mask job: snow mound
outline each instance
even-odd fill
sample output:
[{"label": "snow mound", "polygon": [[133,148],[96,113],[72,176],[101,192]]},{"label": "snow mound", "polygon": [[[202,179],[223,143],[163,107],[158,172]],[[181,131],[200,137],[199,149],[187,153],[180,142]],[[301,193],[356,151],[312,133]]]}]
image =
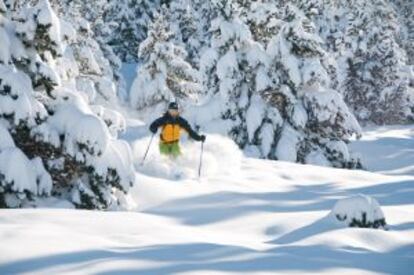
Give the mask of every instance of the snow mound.
[{"label": "snow mound", "polygon": [[[144,164],[141,164],[146,149],[150,141],[149,137],[144,138],[137,141],[133,144],[134,158],[134,162],[137,170],[141,173],[150,176],[168,179],[170,180],[187,179],[198,177],[198,171],[200,159],[201,147],[201,143],[185,139],[181,140],[181,149],[182,155],[178,158],[174,160],[160,154],[158,146],[158,137],[156,136],[153,141]],[[237,170],[240,170],[240,165],[242,157],[242,153],[237,146],[231,139],[218,135],[208,135],[204,146],[203,161],[201,173],[201,177],[211,177],[218,174],[222,175],[229,174],[237,174]]]},{"label": "snow mound", "polygon": [[347,198],[341,200],[336,203],[331,213],[337,220],[346,225],[350,227],[375,228],[384,228],[386,225],[385,217],[378,202],[374,198],[364,195],[361,194]]}]

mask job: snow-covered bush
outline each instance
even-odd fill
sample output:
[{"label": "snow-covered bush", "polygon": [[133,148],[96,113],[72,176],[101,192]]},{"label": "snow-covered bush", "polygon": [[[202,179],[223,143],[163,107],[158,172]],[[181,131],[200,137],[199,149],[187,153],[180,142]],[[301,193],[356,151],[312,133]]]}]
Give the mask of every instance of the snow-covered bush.
[{"label": "snow-covered bush", "polygon": [[[11,12],[1,4],[0,33],[9,43],[0,44],[1,59],[0,74],[0,207],[19,207],[33,205],[43,196],[52,196],[72,202],[76,207],[89,208],[117,208],[125,201],[122,197],[129,189],[135,179],[130,148],[125,142],[117,140],[115,132],[121,128],[124,122],[120,115],[105,109],[97,114],[92,111],[99,106],[91,106],[94,97],[87,97],[77,90],[76,82],[84,68],[72,53],[72,43],[79,41],[69,22],[61,23],[47,0],[42,0],[32,5],[23,5]],[[114,84],[107,79],[104,87],[110,87]],[[117,125],[109,130],[107,124]],[[92,79],[102,80],[102,76]],[[116,93],[114,88],[109,93]]]},{"label": "snow-covered bush", "polygon": [[334,217],[338,221],[346,226],[352,227],[371,228],[385,228],[386,224],[385,216],[382,211],[378,202],[374,198],[364,195],[357,195],[351,197],[340,200],[337,202],[332,210],[330,215]]}]

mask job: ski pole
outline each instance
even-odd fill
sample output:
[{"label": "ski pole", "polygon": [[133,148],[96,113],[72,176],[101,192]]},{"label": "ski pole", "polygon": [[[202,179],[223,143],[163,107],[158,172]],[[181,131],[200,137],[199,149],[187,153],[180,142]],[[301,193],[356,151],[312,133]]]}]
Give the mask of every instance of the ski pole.
[{"label": "ski pole", "polygon": [[147,148],[144,156],[141,163],[141,165],[142,167],[149,151],[151,145],[154,137],[155,136],[155,132],[151,137],[150,141]]},{"label": "ski pole", "polygon": [[201,148],[200,159],[199,164],[198,175],[199,180],[201,176],[202,160],[203,152],[204,140],[201,144]]}]

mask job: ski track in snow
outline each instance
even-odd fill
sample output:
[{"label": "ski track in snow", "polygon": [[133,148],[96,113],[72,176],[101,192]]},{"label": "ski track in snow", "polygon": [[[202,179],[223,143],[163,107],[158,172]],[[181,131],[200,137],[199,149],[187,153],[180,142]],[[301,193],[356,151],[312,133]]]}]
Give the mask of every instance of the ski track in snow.
[{"label": "ski track in snow", "polygon": [[[176,163],[184,167],[182,180],[171,180],[175,172],[158,153],[157,138],[153,143],[145,164],[141,167],[140,163],[149,139],[145,124],[136,123],[123,136],[133,147],[137,171],[137,183],[130,193],[137,204],[136,212],[107,212],[60,209],[25,209],[0,211],[0,274],[26,273],[31,274],[61,273],[82,274],[236,274],[292,274],[301,273],[334,274],[354,272],[358,274],[410,274],[414,266],[414,178],[409,168],[414,166],[411,143],[414,135],[414,128],[407,126],[368,129],[366,137],[352,146],[365,157],[368,168],[390,175],[362,171],[353,171],[245,158],[229,140],[219,136],[208,136],[205,148],[203,176],[198,181],[197,173],[200,144],[188,141],[183,144],[183,158]],[[345,228],[334,222],[328,214],[338,200],[360,193],[375,197],[381,205],[388,223],[389,230]]]}]

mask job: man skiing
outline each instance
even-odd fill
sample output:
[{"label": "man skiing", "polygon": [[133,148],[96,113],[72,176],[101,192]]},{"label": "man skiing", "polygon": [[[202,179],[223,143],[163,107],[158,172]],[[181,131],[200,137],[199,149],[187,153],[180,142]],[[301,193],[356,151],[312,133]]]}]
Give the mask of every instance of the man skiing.
[{"label": "man skiing", "polygon": [[179,143],[181,132],[181,130],[185,130],[193,140],[204,142],[206,139],[206,135],[200,135],[193,130],[189,124],[188,121],[181,117],[178,108],[178,104],[174,102],[169,103],[167,112],[161,117],[152,122],[149,129],[154,134],[157,132],[158,128],[162,127],[162,130],[160,134],[160,138],[159,149],[161,154],[170,156],[176,158],[181,154]]}]

